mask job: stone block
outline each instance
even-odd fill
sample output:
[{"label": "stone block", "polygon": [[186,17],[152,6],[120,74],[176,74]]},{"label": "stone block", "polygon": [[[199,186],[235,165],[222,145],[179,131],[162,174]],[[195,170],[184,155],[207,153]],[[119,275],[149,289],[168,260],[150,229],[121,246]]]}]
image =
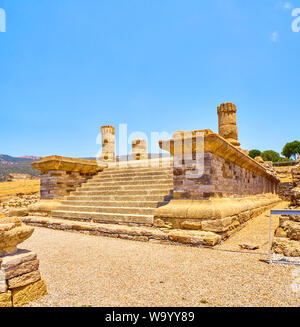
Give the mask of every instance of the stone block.
[{"label": "stone block", "polygon": [[214,246],[220,242],[221,241],[221,237],[215,233],[199,231],[199,232],[193,231],[195,232],[189,231],[190,232],[185,231],[181,231],[175,230],[177,231],[173,231],[168,234],[168,239],[173,242],[176,242],[186,244],[201,245],[210,246]]},{"label": "stone block", "polygon": [[40,280],[38,281],[22,287],[16,288],[12,290],[12,302],[14,307],[22,307],[30,303],[31,302],[35,301],[42,297],[42,296],[47,295],[47,288],[46,284],[44,280]]},{"label": "stone block", "polygon": [[4,270],[8,270],[13,268],[26,262],[34,260],[37,258],[37,255],[33,252],[27,250],[19,249],[17,253],[13,255],[9,255],[2,258],[2,261],[0,267]]},{"label": "stone block", "polygon": [[8,291],[5,293],[0,294],[0,307],[12,307],[12,300],[11,291]]},{"label": "stone block", "polygon": [[28,209],[26,208],[13,208],[9,210],[8,215],[10,217],[23,217],[28,215]]},{"label": "stone block", "polygon": [[287,238],[283,238],[275,237],[273,241],[272,248],[275,253],[279,254],[283,254],[284,256],[293,257],[300,257],[300,242],[298,241],[291,240]]},{"label": "stone block", "polygon": [[7,289],[7,284],[5,278],[4,280],[2,279],[1,281],[1,275],[0,277],[0,296],[2,293],[6,293],[8,288]]},{"label": "stone block", "polygon": [[227,217],[229,218],[225,218],[214,220],[203,221],[202,224],[202,230],[207,231],[215,232],[217,233],[221,233],[225,232],[229,230],[231,225],[233,224],[234,220],[232,217]]},{"label": "stone block", "polygon": [[9,269],[0,269],[4,272],[5,276],[6,279],[10,279],[19,276],[38,270],[39,266],[39,260],[37,259],[34,260],[25,262],[20,264],[20,265],[13,267]]},{"label": "stone block", "polygon": [[40,272],[41,271],[37,270],[35,271],[15,277],[11,279],[7,280],[7,282],[9,289],[12,289],[22,287],[31,284],[40,280],[41,278]]},{"label": "stone block", "polygon": [[181,229],[190,230],[201,230],[202,224],[201,226],[201,222],[185,221],[183,221],[180,225]]}]

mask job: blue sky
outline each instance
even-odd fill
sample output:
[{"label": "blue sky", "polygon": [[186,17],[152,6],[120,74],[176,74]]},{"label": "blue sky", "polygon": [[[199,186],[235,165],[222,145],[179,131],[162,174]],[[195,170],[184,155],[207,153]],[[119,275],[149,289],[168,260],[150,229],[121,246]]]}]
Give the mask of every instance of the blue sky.
[{"label": "blue sky", "polygon": [[128,133],[139,131],[146,133],[165,131],[171,133],[177,130],[195,130],[208,128],[217,132],[217,106],[223,102],[234,102],[238,108],[239,137],[243,148],[273,149],[280,152],[286,142],[300,139],[299,126],[299,73],[300,33],[292,32],[292,9],[300,6],[300,0],[289,2],[270,0],[74,0],[0,0],[0,7],[6,11],[6,33],[0,33],[0,108],[1,112],[0,153],[18,156],[25,155],[45,156],[54,154],[77,157],[95,156],[100,146],[95,143],[101,125],[110,124],[117,126],[121,123],[128,123]]}]

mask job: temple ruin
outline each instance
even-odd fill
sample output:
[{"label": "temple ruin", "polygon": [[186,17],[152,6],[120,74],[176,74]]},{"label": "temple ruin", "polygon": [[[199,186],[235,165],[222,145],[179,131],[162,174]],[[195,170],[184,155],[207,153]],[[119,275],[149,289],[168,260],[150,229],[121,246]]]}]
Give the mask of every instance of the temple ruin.
[{"label": "temple ruin", "polygon": [[233,103],[224,103],[217,107],[219,134],[207,129],[189,132],[179,131],[174,133],[172,139],[159,141],[160,148],[170,153],[170,157],[148,159],[147,140],[137,139],[132,142],[131,161],[118,161],[115,152],[115,130],[113,126],[105,126],[101,127],[102,139],[102,152],[97,161],[77,159],[56,156],[46,157],[32,165],[41,172],[41,203],[32,207],[30,216],[22,218],[26,223],[39,226],[86,232],[96,235],[102,235],[147,241],[162,240],[200,245],[214,246],[240,229],[250,219],[273,207],[282,200],[278,196],[280,180],[274,169],[267,164],[250,158],[247,151],[240,148],[236,115],[237,109]]}]

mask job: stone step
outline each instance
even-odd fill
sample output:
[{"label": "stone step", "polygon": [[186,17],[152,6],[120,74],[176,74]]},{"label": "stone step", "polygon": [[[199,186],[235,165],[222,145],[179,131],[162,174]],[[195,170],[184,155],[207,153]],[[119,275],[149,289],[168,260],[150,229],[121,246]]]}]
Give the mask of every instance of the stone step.
[{"label": "stone step", "polygon": [[94,186],[84,185],[83,184],[79,191],[120,191],[118,190],[123,191],[129,191],[133,190],[135,191],[147,189],[148,190],[154,189],[158,190],[163,189],[172,189],[173,187],[173,183],[159,184],[153,183],[155,184],[151,184],[135,185],[134,183],[129,185],[128,184],[122,185],[117,184],[107,185],[102,185]]},{"label": "stone step", "polygon": [[159,195],[152,195],[154,194],[148,195],[135,195],[137,194],[131,195],[112,195],[104,194],[99,196],[83,195],[77,195],[67,196],[66,199],[67,201],[71,200],[71,201],[75,200],[76,201],[124,201],[158,201],[156,202],[170,201],[172,198],[172,194],[166,195],[167,194]]},{"label": "stone step", "polygon": [[173,172],[168,173],[164,172],[148,172],[148,173],[136,171],[134,172],[135,171],[127,173],[126,172],[116,173],[112,173],[104,172],[97,175],[93,178],[95,180],[105,178],[111,178],[130,177],[145,177],[164,176],[173,177]]},{"label": "stone step", "polygon": [[169,201],[164,201],[158,202],[162,199],[159,198],[158,200],[154,201],[106,201],[90,200],[89,198],[85,200],[63,200],[60,202],[64,205],[69,206],[95,206],[102,207],[100,206],[111,207],[134,207],[155,208],[168,204]]},{"label": "stone step", "polygon": [[144,172],[149,173],[154,172],[154,173],[158,172],[162,173],[167,172],[172,172],[173,170],[173,165],[169,167],[133,167],[115,168],[108,168],[104,170],[102,174],[106,174],[106,173],[110,174],[121,173],[133,173],[131,172],[138,173]]},{"label": "stone step", "polygon": [[54,218],[33,216],[20,217],[24,223],[29,225],[59,230],[84,233],[85,234],[118,238],[135,241],[149,242],[169,242],[169,244],[187,244],[190,246],[200,246],[211,247],[217,245],[220,241],[220,236],[213,233],[207,232],[184,231],[180,230],[167,230],[154,228],[136,224],[129,224],[132,225],[138,225],[136,226],[128,226],[125,224],[114,224],[89,222],[73,221],[65,219]]},{"label": "stone step", "polygon": [[91,180],[83,185],[84,187],[99,186],[104,186],[125,185],[143,185],[147,184],[156,185],[165,185],[165,184],[173,186],[173,179],[168,179],[164,178],[162,179],[142,179],[130,180],[126,181],[120,180],[111,179],[107,180],[101,180],[97,181]]},{"label": "stone step", "polygon": [[152,215],[154,212],[155,208],[130,207],[117,207],[107,206],[109,207],[103,206],[74,206],[62,205],[55,211],[65,211],[63,212],[69,211],[74,212],[72,211],[81,212],[102,213],[107,213],[114,214],[112,213],[129,214],[148,215]]},{"label": "stone step", "polygon": [[146,225],[153,225],[153,215],[126,214],[116,213],[102,213],[88,212],[66,211],[52,211],[52,217],[55,218],[74,220],[80,221],[101,222],[113,223],[115,222],[127,224],[128,223],[132,223]]},{"label": "stone step", "polygon": [[97,175],[91,179],[86,182],[89,183],[87,182],[100,181],[112,181],[110,180],[118,181],[127,181],[146,180],[153,180],[154,178],[158,180],[164,179],[173,180],[173,174],[165,174],[153,175],[153,176],[145,174],[141,175],[127,175],[127,174],[124,176],[106,176],[99,174],[101,175]]},{"label": "stone step", "polygon": [[84,196],[90,196],[117,195],[147,195],[162,195],[160,196],[171,194],[169,193],[173,190],[170,188],[163,188],[159,189],[152,189],[144,190],[146,189],[135,190],[137,189],[129,190],[118,190],[120,189],[112,190],[92,191],[81,191],[81,189],[78,190],[70,193],[71,196],[75,195]]}]

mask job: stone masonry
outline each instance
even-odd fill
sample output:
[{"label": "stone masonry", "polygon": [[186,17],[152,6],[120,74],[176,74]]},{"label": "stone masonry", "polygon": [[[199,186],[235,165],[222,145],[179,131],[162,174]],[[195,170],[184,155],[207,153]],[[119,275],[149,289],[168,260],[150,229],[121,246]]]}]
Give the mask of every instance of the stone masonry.
[{"label": "stone masonry", "polygon": [[41,199],[56,199],[61,198],[69,194],[103,169],[106,165],[102,167],[94,160],[76,159],[57,156],[43,157],[39,162],[32,163],[33,167],[41,171],[40,184],[40,195]]},{"label": "stone masonry", "polygon": [[101,127],[102,141],[102,153],[99,159],[100,161],[107,162],[112,162],[116,160],[115,151],[115,129],[113,126],[107,125],[108,126],[103,126]]},{"label": "stone masonry", "polygon": [[136,139],[132,141],[132,153],[131,155],[134,160],[141,160],[148,159],[147,142],[146,140],[142,139]]},{"label": "stone masonry", "polygon": [[240,146],[240,142],[238,140],[238,129],[236,119],[236,112],[237,110],[235,104],[231,103],[224,103],[219,106],[217,111],[218,115],[219,135],[224,138],[233,145],[236,146]]},{"label": "stone masonry", "polygon": [[[61,184],[67,194],[63,199],[59,199],[61,204],[51,212],[51,217],[27,217],[23,220],[30,224],[66,229],[87,230],[91,233],[100,233],[115,234],[108,231],[115,230],[115,225],[146,226],[154,229],[173,229],[171,241],[188,240],[192,242],[215,245],[242,227],[245,222],[282,201],[277,197],[279,181],[272,165],[256,161],[249,157],[248,151],[241,149],[238,139],[238,130],[236,122],[236,106],[232,103],[225,103],[218,106],[219,128],[219,135],[209,130],[203,130],[188,132],[175,132],[171,140],[159,141],[160,147],[170,153],[172,157],[160,160],[148,159],[146,140],[137,140],[133,141],[132,156],[133,160],[126,162],[115,161],[115,132],[112,126],[102,126],[102,154],[97,162],[98,167],[93,163],[79,162],[70,158],[57,159],[48,164],[42,160],[36,165],[44,174],[53,171],[76,172],[94,174],[85,184],[81,181]],[[195,241],[197,232],[201,240]],[[118,237],[128,237],[121,232]],[[53,184],[58,186],[58,177]],[[48,185],[52,185],[48,175]],[[67,188],[73,186],[76,190]],[[47,186],[48,193],[51,186]]]},{"label": "stone masonry", "polygon": [[45,281],[41,279],[41,275],[39,269],[39,261],[36,254],[30,251],[17,249],[17,245],[30,237],[34,231],[33,227],[27,226],[18,218],[4,218],[0,217],[0,307],[18,307],[23,306],[39,298],[47,293],[47,289]]}]

